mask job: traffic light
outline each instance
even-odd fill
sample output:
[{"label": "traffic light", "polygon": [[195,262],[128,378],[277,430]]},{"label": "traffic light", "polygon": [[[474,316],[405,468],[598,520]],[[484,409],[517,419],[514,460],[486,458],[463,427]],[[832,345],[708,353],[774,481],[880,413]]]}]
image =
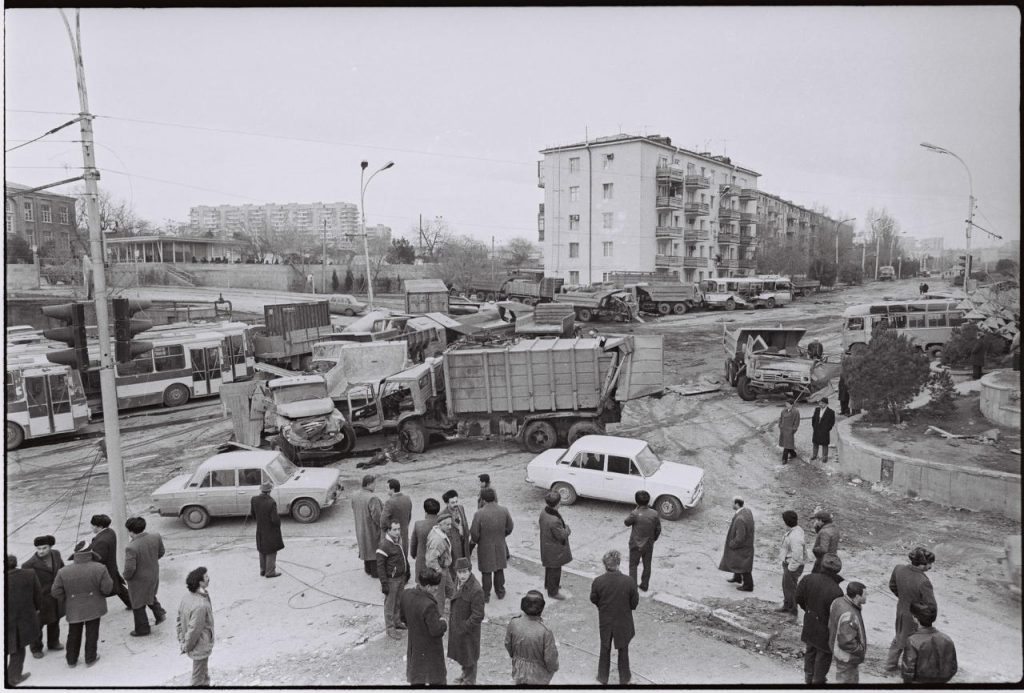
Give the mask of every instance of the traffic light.
[{"label": "traffic light", "polygon": [[66,325],[62,327],[43,330],[43,337],[67,344],[71,349],[52,351],[46,353],[47,359],[53,363],[70,366],[79,371],[84,371],[88,365],[88,356],[86,334],[84,304],[77,302],[64,304],[41,307],[43,315],[64,321]]},{"label": "traffic light", "polygon": [[133,300],[115,297],[112,301],[114,320],[115,348],[115,360],[119,363],[129,362],[134,357],[152,350],[154,345],[150,342],[144,341],[136,342],[132,341],[133,336],[154,327],[152,321],[132,318],[135,313],[149,308],[151,304],[147,301]]}]

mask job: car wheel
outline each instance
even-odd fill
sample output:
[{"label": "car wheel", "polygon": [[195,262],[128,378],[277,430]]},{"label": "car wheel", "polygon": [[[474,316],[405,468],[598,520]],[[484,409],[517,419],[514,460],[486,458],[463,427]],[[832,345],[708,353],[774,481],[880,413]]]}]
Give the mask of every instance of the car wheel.
[{"label": "car wheel", "polygon": [[190,393],[188,388],[180,383],[174,383],[165,390],[163,397],[164,406],[170,408],[184,405],[190,400]]},{"label": "car wheel", "polygon": [[734,299],[730,298],[725,302],[725,310],[730,311],[734,310],[736,306]]},{"label": "car wheel", "polygon": [[490,302],[494,302],[497,298],[495,293],[491,292],[490,292],[486,294],[486,300]]},{"label": "car wheel", "polygon": [[21,426],[13,422],[7,421],[5,427],[5,449],[9,451],[17,449],[23,443],[25,438],[23,430]]},{"label": "car wheel", "polygon": [[656,501],[655,506],[661,518],[667,520],[673,521],[679,519],[682,515],[683,511],[683,507],[680,501],[675,497],[666,495],[659,497]]},{"label": "car wheel", "polygon": [[566,506],[574,504],[577,500],[578,496],[575,490],[569,483],[559,482],[552,485],[551,490],[559,494],[561,506],[562,505]]},{"label": "car wheel", "polygon": [[427,435],[422,421],[418,418],[411,418],[403,421],[399,426],[399,439],[402,446],[406,451],[414,453],[421,453],[425,451],[427,446]]},{"label": "car wheel", "polygon": [[774,297],[769,297],[766,302],[766,306],[768,309],[772,309],[776,307],[776,301]]},{"label": "car wheel", "polygon": [[343,313],[345,316],[349,317],[353,317],[355,314],[353,310],[351,309],[345,309]]},{"label": "car wheel", "polygon": [[587,435],[601,435],[603,432],[602,428],[595,422],[587,420],[588,421],[578,421],[571,425],[568,431],[567,438],[567,442],[570,447],[580,438]]},{"label": "car wheel", "polygon": [[670,304],[666,302],[660,302],[657,306],[658,313],[663,316],[667,315],[671,312],[672,308]]},{"label": "car wheel", "polygon": [[183,523],[191,529],[196,530],[202,529],[208,525],[210,520],[210,516],[207,510],[200,506],[192,505],[183,509],[180,516]]},{"label": "car wheel", "polygon": [[546,421],[533,421],[528,424],[525,429],[523,435],[523,442],[527,450],[532,453],[537,454],[554,447],[557,442],[557,434],[555,428],[551,424]]},{"label": "car wheel", "polygon": [[291,507],[291,516],[299,523],[307,524],[315,522],[319,519],[321,512],[319,505],[312,499],[305,498],[294,501]]},{"label": "car wheel", "polygon": [[740,375],[737,380],[737,388],[740,398],[745,401],[755,401],[757,397],[757,391],[751,387],[749,379],[746,375]]},{"label": "car wheel", "polygon": [[578,310],[578,319],[583,322],[588,322],[592,320],[593,316],[591,310],[584,308]]},{"label": "car wheel", "polygon": [[673,309],[674,314],[678,315],[682,315],[686,313],[688,309],[687,303],[683,302],[678,303],[674,304]]}]

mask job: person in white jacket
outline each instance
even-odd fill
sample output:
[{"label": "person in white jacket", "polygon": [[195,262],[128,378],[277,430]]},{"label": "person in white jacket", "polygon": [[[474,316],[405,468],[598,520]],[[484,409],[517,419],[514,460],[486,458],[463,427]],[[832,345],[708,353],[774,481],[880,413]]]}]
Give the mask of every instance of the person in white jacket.
[{"label": "person in white jacket", "polygon": [[213,648],[214,636],[214,622],[212,605],[208,592],[210,578],[208,570],[204,567],[198,567],[187,574],[186,585],[188,590],[179,607],[177,619],[177,635],[181,648],[181,652],[192,659],[193,666],[190,686],[195,687],[209,687],[210,683],[208,660]]},{"label": "person in white jacket", "polygon": [[846,588],[846,595],[836,598],[831,604],[829,618],[829,644],[835,667],[837,684],[859,684],[859,665],[864,661],[867,647],[865,630],[862,613],[862,607],[867,601],[865,585],[855,581],[849,583]]}]

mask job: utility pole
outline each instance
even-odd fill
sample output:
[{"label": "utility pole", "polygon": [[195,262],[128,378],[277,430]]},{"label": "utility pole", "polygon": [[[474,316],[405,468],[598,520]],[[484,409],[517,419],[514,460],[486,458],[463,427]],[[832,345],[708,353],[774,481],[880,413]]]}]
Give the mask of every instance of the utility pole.
[{"label": "utility pole", "polygon": [[495,273],[495,238],[492,234],[491,264],[491,279],[494,280],[496,276]]},{"label": "utility pole", "polygon": [[323,230],[322,261],[322,294],[326,294],[326,250],[327,228],[327,221],[326,218],[323,222]]},{"label": "utility pole", "polygon": [[862,276],[865,270],[866,252],[866,245],[867,241],[864,237],[862,244],[862,260],[861,264]]},{"label": "utility pole", "polygon": [[877,282],[878,279],[879,266],[880,252],[880,241],[881,235],[877,233],[876,238],[876,257],[874,278]]},{"label": "utility pole", "polygon": [[124,469],[121,451],[114,365],[111,349],[110,330],[105,273],[106,259],[103,254],[101,231],[99,223],[98,187],[99,172],[96,167],[91,114],[89,110],[81,46],[79,13],[76,9],[74,33],[64,11],[60,10],[70,40],[75,66],[80,106],[80,128],[84,168],[85,192],[90,242],[90,252],[99,265],[93,273],[97,327],[100,349],[100,377],[105,443],[111,499],[111,512],[112,526],[118,538],[118,556],[123,561],[127,537],[125,526],[126,518],[126,503]]},{"label": "utility pole", "polygon": [[969,211],[966,229],[966,252],[965,265],[964,290],[967,294],[971,292],[971,277],[972,267],[971,244],[971,231],[973,224],[973,213],[975,205],[975,199],[973,195],[973,182],[971,182],[971,193],[969,197]]}]

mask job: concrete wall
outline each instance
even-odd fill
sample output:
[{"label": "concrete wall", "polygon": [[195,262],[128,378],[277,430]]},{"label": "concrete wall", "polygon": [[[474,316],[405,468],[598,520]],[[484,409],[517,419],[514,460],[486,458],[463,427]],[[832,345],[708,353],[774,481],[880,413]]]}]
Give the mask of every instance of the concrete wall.
[{"label": "concrete wall", "polygon": [[37,275],[35,266],[30,264],[5,264],[5,288],[9,290],[30,289],[35,289],[37,286]]},{"label": "concrete wall", "polygon": [[998,424],[1019,430],[1021,426],[1020,387],[1020,372],[1003,369],[982,376],[981,383],[980,408],[984,416],[989,420]]},{"label": "concrete wall", "polygon": [[872,484],[879,483],[903,494],[936,502],[944,505],[978,511],[990,511],[1019,522],[1021,518],[1021,475],[929,461],[898,454],[873,445],[852,434],[852,423],[860,419],[859,415],[841,421],[837,427],[840,473],[848,477],[856,476]]}]

